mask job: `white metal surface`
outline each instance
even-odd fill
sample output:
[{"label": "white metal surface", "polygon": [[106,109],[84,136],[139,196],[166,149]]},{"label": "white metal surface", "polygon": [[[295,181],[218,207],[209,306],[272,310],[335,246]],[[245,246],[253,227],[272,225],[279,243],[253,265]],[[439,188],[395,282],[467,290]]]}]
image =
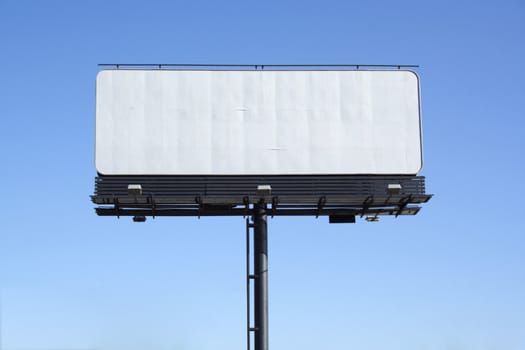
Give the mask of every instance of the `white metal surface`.
[{"label": "white metal surface", "polygon": [[407,71],[277,71],[103,70],[97,75],[96,112],[96,167],[98,172],[105,175],[224,175],[343,174],[416,174],[421,168],[421,151],[419,93],[419,82],[415,73]]}]

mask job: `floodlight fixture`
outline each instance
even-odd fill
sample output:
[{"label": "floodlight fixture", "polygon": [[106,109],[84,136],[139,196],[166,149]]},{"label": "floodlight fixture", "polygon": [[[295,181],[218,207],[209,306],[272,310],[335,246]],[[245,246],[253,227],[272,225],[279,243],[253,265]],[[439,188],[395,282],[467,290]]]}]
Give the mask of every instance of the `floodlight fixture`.
[{"label": "floodlight fixture", "polygon": [[134,216],[133,218],[133,222],[144,222],[146,221],[146,217],[141,215],[137,215],[139,216]]},{"label": "floodlight fixture", "polygon": [[128,187],[128,194],[131,195],[141,195],[142,193],[142,186],[139,184],[129,184]]},{"label": "floodlight fixture", "polygon": [[399,195],[401,191],[402,187],[401,184],[388,184],[387,189],[388,194],[391,195]]},{"label": "floodlight fixture", "polygon": [[378,222],[379,220],[379,216],[367,216],[366,219],[367,222]]},{"label": "floodlight fixture", "polygon": [[271,185],[258,185],[257,188],[257,192],[256,190],[257,195],[262,196],[271,195],[271,191],[272,191]]},{"label": "floodlight fixture", "polygon": [[329,222],[330,224],[339,223],[354,223],[356,222],[356,218],[355,215],[329,215]]}]

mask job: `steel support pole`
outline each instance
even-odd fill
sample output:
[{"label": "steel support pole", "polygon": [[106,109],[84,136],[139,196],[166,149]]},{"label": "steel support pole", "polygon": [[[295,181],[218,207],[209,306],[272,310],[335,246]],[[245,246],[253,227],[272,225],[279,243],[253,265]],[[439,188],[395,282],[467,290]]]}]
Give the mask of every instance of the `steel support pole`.
[{"label": "steel support pole", "polygon": [[254,233],[254,272],[255,276],[254,287],[254,326],[255,330],[254,345],[254,350],[268,350],[268,295],[268,261],[267,226],[266,203],[257,203],[253,209]]}]

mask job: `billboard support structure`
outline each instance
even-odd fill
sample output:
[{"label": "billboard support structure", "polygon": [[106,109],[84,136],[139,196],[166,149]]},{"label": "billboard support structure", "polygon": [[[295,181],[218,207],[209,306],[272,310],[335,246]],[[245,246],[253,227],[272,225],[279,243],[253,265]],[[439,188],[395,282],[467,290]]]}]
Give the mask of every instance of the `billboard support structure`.
[{"label": "billboard support structure", "polygon": [[100,64],[114,68],[101,71],[97,79],[96,166],[95,193],[91,196],[98,216],[132,217],[135,222],[162,216],[238,216],[246,217],[247,350],[251,350],[252,338],[255,350],[269,350],[268,282],[268,231],[267,216],[326,216],[330,223],[354,223],[358,217],[377,222],[380,216],[416,215],[432,195],[425,192],[425,177],[418,175],[422,165],[421,118],[418,77],[411,69],[417,65],[305,64],[300,65],[190,64]]}]

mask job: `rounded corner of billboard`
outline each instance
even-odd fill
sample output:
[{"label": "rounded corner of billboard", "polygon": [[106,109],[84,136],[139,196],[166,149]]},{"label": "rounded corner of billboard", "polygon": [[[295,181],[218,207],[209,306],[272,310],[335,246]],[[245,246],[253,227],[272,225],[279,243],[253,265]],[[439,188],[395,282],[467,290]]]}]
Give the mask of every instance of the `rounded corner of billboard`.
[{"label": "rounded corner of billboard", "polygon": [[108,172],[104,170],[104,168],[98,164],[96,158],[95,161],[95,165],[94,163],[95,169],[98,175],[108,175]]},{"label": "rounded corner of billboard", "polygon": [[414,173],[416,176],[420,174],[419,173],[423,170],[424,163],[423,165],[423,160],[421,159],[418,165],[417,169]]},{"label": "rounded corner of billboard", "polygon": [[419,87],[420,82],[420,78],[418,73],[414,70],[410,69],[406,69],[408,70],[403,70],[403,72],[410,74],[414,76]]},{"label": "rounded corner of billboard", "polygon": [[100,81],[98,80],[100,79],[102,75],[109,74],[109,72],[113,71],[115,69],[102,69],[98,71],[96,75],[96,81]]}]

